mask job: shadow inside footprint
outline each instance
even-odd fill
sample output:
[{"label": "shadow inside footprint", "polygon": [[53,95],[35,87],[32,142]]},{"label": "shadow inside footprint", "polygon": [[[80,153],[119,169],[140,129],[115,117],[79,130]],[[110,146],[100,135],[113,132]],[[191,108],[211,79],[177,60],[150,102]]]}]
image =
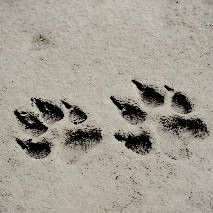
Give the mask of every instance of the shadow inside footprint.
[{"label": "shadow inside footprint", "polygon": [[125,146],[129,149],[130,149],[135,152],[142,155],[146,154],[150,152],[152,148],[152,144],[150,134],[146,132],[143,132],[138,135],[129,134],[125,134],[118,132],[119,133],[115,133],[114,136],[118,141],[123,141],[125,142]]},{"label": "shadow inside footprint", "polygon": [[150,86],[143,84],[142,84],[135,80],[132,80],[132,81],[136,86],[140,92],[140,94],[142,98],[143,101],[148,104],[155,106],[155,107],[164,104],[164,99],[165,99],[164,95],[159,92],[154,88]]},{"label": "shadow inside footprint", "polygon": [[61,120],[64,116],[64,114],[61,109],[57,106],[47,101],[45,101],[39,98],[31,98],[31,100],[37,107],[42,114],[44,119],[51,120],[53,122],[55,122]]},{"label": "shadow inside footprint", "polygon": [[51,150],[51,144],[47,141],[44,139],[40,142],[35,143],[31,141],[33,140],[32,139],[26,140],[28,141],[23,141],[17,138],[16,141],[21,147],[21,148],[25,150],[28,155],[36,159],[39,159],[47,157],[50,154]]},{"label": "shadow inside footprint", "polygon": [[175,92],[172,98],[172,107],[179,112],[185,114],[190,113],[192,111],[193,107],[189,99],[184,95],[180,92]]},{"label": "shadow inside footprint", "polygon": [[117,99],[113,96],[110,97],[111,100],[117,107],[121,112],[123,118],[127,120],[130,123],[134,125],[140,124],[141,123],[145,121],[147,114],[147,113],[143,111],[138,107],[137,106],[127,102],[128,101],[119,100]]},{"label": "shadow inside footprint", "polygon": [[164,131],[166,131],[170,132],[179,137],[183,136],[185,133],[189,133],[195,138],[202,138],[206,137],[209,133],[206,125],[202,120],[198,118],[194,118],[186,119],[179,116],[171,116],[165,117],[167,116],[162,116],[160,119],[160,123],[162,126]]},{"label": "shadow inside footprint", "polygon": [[25,129],[28,129],[32,131],[32,133],[39,134],[41,134],[47,131],[48,127],[47,127],[40,121],[38,119],[34,114],[30,112],[26,112],[22,111],[20,112],[17,110],[15,110],[14,113],[16,117],[20,122],[21,124],[25,126]]},{"label": "shadow inside footprint", "polygon": [[93,128],[90,127],[90,128],[79,129],[67,130],[66,134],[65,145],[70,147],[73,148],[77,148],[77,147],[85,151],[90,148],[99,143],[102,139],[101,129]]}]

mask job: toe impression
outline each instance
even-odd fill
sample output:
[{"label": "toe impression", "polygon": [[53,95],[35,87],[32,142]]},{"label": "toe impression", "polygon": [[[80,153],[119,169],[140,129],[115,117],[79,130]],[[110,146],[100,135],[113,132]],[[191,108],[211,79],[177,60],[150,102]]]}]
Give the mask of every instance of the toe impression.
[{"label": "toe impression", "polygon": [[140,92],[141,97],[144,102],[151,105],[156,106],[154,107],[164,104],[164,99],[165,99],[164,95],[159,92],[154,88],[150,86],[143,84],[142,84],[135,80],[132,80],[132,81],[136,86]]},{"label": "toe impression", "polygon": [[122,117],[130,123],[134,125],[137,125],[143,123],[145,121],[147,114],[147,113],[143,111],[137,106],[127,102],[128,101],[119,100],[112,96],[110,98],[112,101],[117,107],[121,112]]},{"label": "toe impression", "polygon": [[36,106],[42,114],[44,118],[48,120],[57,121],[61,120],[64,116],[64,114],[62,110],[57,106],[47,101],[45,101],[39,98],[31,98],[31,100]]},{"label": "toe impression", "polygon": [[36,131],[42,133],[46,132],[48,128],[48,127],[45,126],[33,113],[21,111],[20,113],[18,110],[15,110],[14,113],[16,117],[20,122],[20,123],[24,125],[26,129],[31,129],[29,130]]},{"label": "toe impression", "polygon": [[20,146],[23,150],[24,149],[29,156],[35,158],[35,159],[39,159],[47,157],[50,154],[51,150],[51,144],[47,141],[44,139],[40,142],[35,143],[31,141],[33,140],[31,139],[24,141],[17,138],[16,141]]},{"label": "toe impression", "polygon": [[87,114],[77,106],[75,105],[71,105],[67,103],[68,102],[62,100],[61,102],[62,102],[67,109],[69,109],[69,117],[71,122],[76,125],[82,123],[87,120]]}]

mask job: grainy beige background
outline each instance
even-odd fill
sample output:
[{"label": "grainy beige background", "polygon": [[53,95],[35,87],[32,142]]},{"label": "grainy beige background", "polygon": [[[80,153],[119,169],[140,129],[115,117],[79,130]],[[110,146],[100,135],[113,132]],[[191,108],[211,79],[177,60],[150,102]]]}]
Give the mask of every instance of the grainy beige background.
[{"label": "grainy beige background", "polygon": [[[36,0],[0,0],[0,158],[0,213],[50,213],[120,212],[124,213],[135,212],[158,213],[173,212],[180,213],[185,212],[202,213],[213,212],[213,150],[212,135],[203,140],[188,139],[184,142],[165,135],[156,129],[156,122],[151,119],[146,122],[146,126],[152,133],[155,148],[149,154],[141,156],[127,149],[113,138],[113,133],[119,129],[136,131],[134,126],[127,123],[120,115],[108,98],[112,95],[125,96],[140,101],[136,89],[131,83],[132,78],[162,87],[166,84],[186,93],[194,102],[196,108],[192,114],[200,117],[206,122],[211,133],[213,116],[212,86],[213,74],[213,0],[207,0],[94,0]],[[13,113],[16,108],[31,109],[30,97],[38,97],[58,100],[65,98],[82,107],[89,115],[89,122],[98,126],[103,130],[103,142],[87,153],[74,153],[63,148],[60,136],[52,139],[56,147],[49,157],[39,160],[32,159],[15,143],[15,136],[28,137],[20,127]],[[145,108],[151,117],[158,110],[164,113],[173,113],[168,103],[160,109]],[[79,158],[76,163],[70,163],[74,154]],[[60,132],[61,122],[53,126]],[[178,160],[173,160],[169,155],[174,155]],[[39,40],[40,33],[45,39]]]}]

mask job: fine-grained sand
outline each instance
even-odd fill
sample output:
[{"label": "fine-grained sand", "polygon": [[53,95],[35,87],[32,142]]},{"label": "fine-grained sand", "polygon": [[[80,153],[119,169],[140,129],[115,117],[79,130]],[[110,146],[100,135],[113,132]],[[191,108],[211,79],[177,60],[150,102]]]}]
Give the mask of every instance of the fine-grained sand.
[{"label": "fine-grained sand", "polygon": [[[212,131],[213,110],[213,0],[178,1],[168,0],[52,0],[0,0],[0,149],[0,213],[86,213],[118,212],[125,213],[166,213],[208,213],[213,212],[213,149]],[[41,112],[48,109],[42,106],[38,110],[38,100],[54,104],[45,107],[58,106],[53,117]],[[152,91],[139,92],[143,85],[152,85]],[[35,122],[34,115],[25,112],[41,113]],[[153,92],[158,91],[157,101],[152,99]],[[178,97],[187,98],[183,104],[178,102]],[[23,126],[23,121],[32,127]]]}]

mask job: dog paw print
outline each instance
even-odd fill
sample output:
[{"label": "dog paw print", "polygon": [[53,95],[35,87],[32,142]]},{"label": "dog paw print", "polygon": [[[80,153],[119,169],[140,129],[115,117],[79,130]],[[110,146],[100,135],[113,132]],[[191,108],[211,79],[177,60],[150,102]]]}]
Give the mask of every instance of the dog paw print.
[{"label": "dog paw print", "polygon": [[[130,99],[126,99],[113,96],[110,97],[111,100],[120,112],[121,116],[130,124],[140,127],[140,132],[136,134],[134,133],[125,133],[120,130],[113,136],[119,141],[124,142],[126,147],[139,154],[146,154],[150,152],[153,148],[153,143],[154,139],[151,133],[142,129],[144,123],[149,115],[148,111],[152,112],[153,108],[158,108],[158,110],[166,104],[166,97],[169,93],[171,97],[170,109],[171,115],[162,115],[158,116],[158,123],[161,129],[165,133],[171,133],[172,136],[181,139],[186,135],[190,137],[204,139],[209,133],[206,124],[200,118],[196,117],[190,116],[190,113],[194,110],[194,106],[188,97],[184,94],[169,87],[165,85],[164,90],[152,85],[143,84],[133,79],[132,82],[136,87],[139,93],[140,99],[142,102],[139,104]],[[144,108],[149,108],[149,110],[144,110]]]},{"label": "dog paw print", "polygon": [[86,113],[79,107],[75,105],[70,105],[67,101],[63,100],[61,101],[59,106],[48,100],[44,100],[39,98],[31,98],[32,105],[36,108],[39,113],[36,114],[35,112],[23,111],[16,109],[14,113],[20,124],[22,126],[29,137],[29,139],[25,140],[16,137],[17,144],[24,150],[26,154],[33,158],[38,159],[44,158],[51,154],[54,144],[45,136],[47,133],[54,134],[55,129],[51,131],[51,126],[55,126],[53,127],[59,130],[62,125],[63,126],[62,122],[66,119],[69,126],[73,125],[73,128],[68,128],[62,133],[64,138],[63,145],[71,149],[79,148],[85,151],[97,144],[102,140],[102,136],[101,129],[94,126],[83,125],[86,121],[88,117]]}]

